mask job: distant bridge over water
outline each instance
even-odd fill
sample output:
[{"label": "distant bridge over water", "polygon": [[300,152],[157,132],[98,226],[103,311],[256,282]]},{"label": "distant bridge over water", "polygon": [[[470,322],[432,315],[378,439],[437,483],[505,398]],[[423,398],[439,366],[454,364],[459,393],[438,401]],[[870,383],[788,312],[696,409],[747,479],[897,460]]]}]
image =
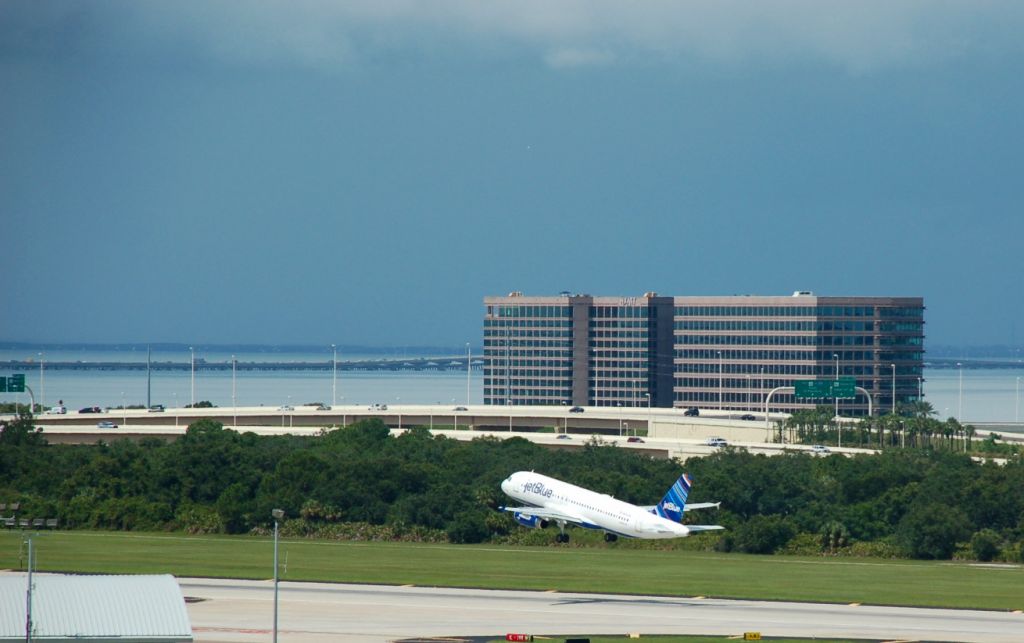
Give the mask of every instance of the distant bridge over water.
[{"label": "distant bridge over water", "polygon": [[[468,358],[464,357],[434,357],[363,359],[359,360],[338,360],[337,367],[339,371],[357,372],[362,371],[466,371]],[[147,361],[45,361],[44,365],[45,371],[147,371]],[[333,361],[328,359],[320,361],[237,361],[234,366],[239,371],[332,371]],[[39,361],[21,360],[0,361],[0,371],[23,372],[37,371],[40,367]],[[198,372],[231,372],[232,360],[209,361],[197,358],[194,369]],[[191,362],[187,361],[151,361],[148,366],[153,372],[170,371],[191,371]],[[474,358],[471,365],[472,370],[480,370],[484,365],[484,359]]]}]

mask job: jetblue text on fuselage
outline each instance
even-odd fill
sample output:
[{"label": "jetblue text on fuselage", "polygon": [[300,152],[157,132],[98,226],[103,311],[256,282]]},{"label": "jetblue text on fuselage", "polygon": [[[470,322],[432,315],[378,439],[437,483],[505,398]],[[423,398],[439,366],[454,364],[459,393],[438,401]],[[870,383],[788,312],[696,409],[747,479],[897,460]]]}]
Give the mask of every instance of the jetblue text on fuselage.
[{"label": "jetblue text on fuselage", "polygon": [[544,484],[540,482],[535,482],[531,483],[524,484],[524,491],[535,493],[545,498],[550,498],[553,494],[552,489],[546,488]]}]

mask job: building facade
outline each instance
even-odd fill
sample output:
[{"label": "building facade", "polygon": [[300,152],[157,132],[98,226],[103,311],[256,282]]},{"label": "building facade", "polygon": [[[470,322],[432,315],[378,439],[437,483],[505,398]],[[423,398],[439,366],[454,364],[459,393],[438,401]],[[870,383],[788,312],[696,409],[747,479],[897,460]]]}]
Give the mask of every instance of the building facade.
[{"label": "building facade", "polygon": [[834,401],[798,399],[790,389],[797,380],[828,380],[852,378],[859,390],[856,397],[839,401],[841,415],[864,415],[869,411],[868,394],[874,407],[887,413],[894,405],[920,400],[924,349],[923,299],[911,297],[819,297],[803,291],[790,296],[660,297],[651,292],[639,297],[598,297],[565,293],[551,297],[528,297],[519,293],[484,299],[484,402],[491,405],[543,405],[691,407],[731,410],[762,410],[770,394],[771,411],[792,411]]}]

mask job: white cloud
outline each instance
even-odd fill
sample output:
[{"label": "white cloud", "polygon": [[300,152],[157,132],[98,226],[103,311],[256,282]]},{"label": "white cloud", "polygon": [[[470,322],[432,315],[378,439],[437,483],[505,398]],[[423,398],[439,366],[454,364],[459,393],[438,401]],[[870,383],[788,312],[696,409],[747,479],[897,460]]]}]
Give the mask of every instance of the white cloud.
[{"label": "white cloud", "polygon": [[[1020,53],[1020,34],[1024,25],[1024,2],[999,0],[841,0],[650,0],[636,4],[613,0],[438,0],[428,1],[398,0],[184,0],[180,2],[100,4],[105,31],[127,30],[133,37],[173,45],[182,42],[230,62],[284,61],[294,64],[329,67],[389,54],[435,55],[451,52],[480,56],[527,56],[556,68],[606,64],[616,61],[697,61],[733,64],[800,61],[821,62],[859,73],[892,66],[928,64],[975,52],[991,54]],[[92,5],[70,5],[78,17]]]}]

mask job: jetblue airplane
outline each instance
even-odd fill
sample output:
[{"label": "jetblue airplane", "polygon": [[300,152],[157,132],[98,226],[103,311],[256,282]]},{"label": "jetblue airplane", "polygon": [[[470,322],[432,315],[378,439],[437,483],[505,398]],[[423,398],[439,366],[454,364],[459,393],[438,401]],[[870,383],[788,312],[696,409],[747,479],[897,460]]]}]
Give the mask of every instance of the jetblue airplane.
[{"label": "jetblue airplane", "polygon": [[659,539],[685,537],[692,533],[724,529],[718,525],[682,525],[681,520],[684,512],[694,509],[718,507],[720,503],[696,503],[686,506],[686,500],[693,481],[684,473],[668,491],[658,505],[647,507],[638,506],[534,472],[521,471],[512,474],[501,483],[502,491],[512,498],[529,506],[499,508],[512,513],[518,523],[528,528],[542,528],[553,522],[561,529],[555,540],[561,543],[569,543],[569,537],[564,527],[569,524],[605,531],[605,541],[612,542],[619,536],[647,539]]}]

